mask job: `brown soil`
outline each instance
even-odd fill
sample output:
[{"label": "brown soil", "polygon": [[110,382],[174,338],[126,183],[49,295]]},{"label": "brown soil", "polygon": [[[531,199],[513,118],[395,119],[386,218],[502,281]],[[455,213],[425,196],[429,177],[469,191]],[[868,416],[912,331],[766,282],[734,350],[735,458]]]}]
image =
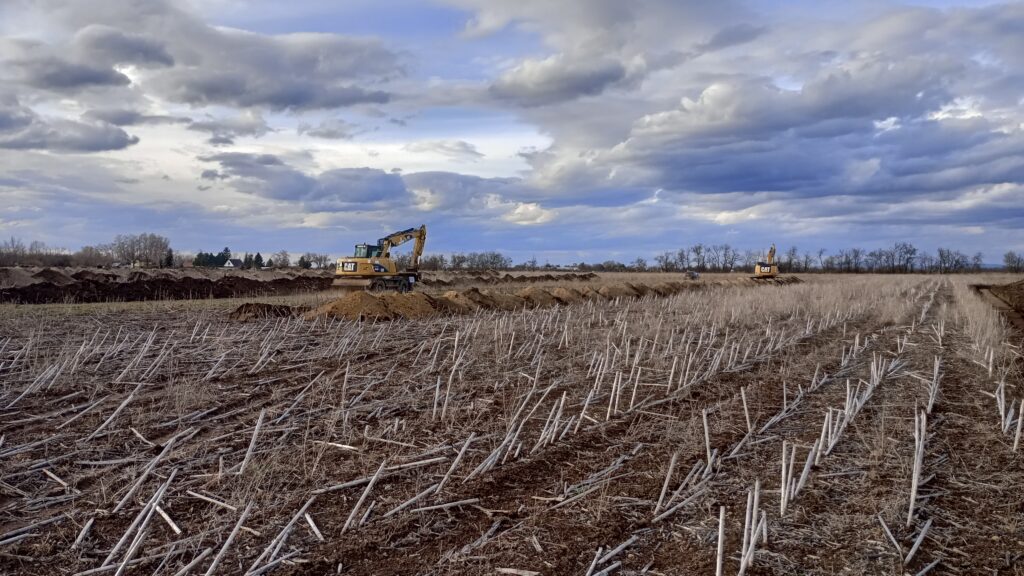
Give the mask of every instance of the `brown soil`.
[{"label": "brown soil", "polygon": [[393,293],[384,293],[377,297],[390,312],[399,317],[409,319],[416,319],[425,318],[436,314],[435,303],[427,296],[421,293],[411,293],[407,294]]},{"label": "brown soil", "polygon": [[573,288],[565,287],[558,287],[551,291],[551,295],[563,303],[573,303],[581,301],[585,298],[580,291]]},{"label": "brown soil", "polygon": [[276,271],[242,272],[210,269],[107,270],[103,269],[47,268],[0,268],[0,303],[8,302],[21,304],[102,302],[212,298],[277,295],[329,289],[333,278],[330,273],[315,271]]},{"label": "brown soil", "polygon": [[75,279],[54,269],[44,269],[32,275],[32,277],[42,281],[51,283],[60,286],[64,286],[75,283]]},{"label": "brown soil", "polygon": [[560,303],[549,291],[535,287],[530,287],[516,292],[516,296],[524,299],[530,306],[543,307],[552,306]]},{"label": "brown soil", "polygon": [[387,307],[385,301],[365,291],[357,291],[318,307],[304,314],[305,319],[310,320],[323,317],[353,320],[392,320],[398,315]]},{"label": "brown soil", "polygon": [[512,294],[495,291],[484,291],[483,293],[494,302],[495,308],[506,311],[521,309],[527,306],[527,302],[519,296]]},{"label": "brown soil", "polygon": [[633,287],[628,284],[624,284],[620,285],[610,285],[602,286],[598,291],[598,293],[608,299],[621,298],[630,298],[639,296],[639,294]]}]

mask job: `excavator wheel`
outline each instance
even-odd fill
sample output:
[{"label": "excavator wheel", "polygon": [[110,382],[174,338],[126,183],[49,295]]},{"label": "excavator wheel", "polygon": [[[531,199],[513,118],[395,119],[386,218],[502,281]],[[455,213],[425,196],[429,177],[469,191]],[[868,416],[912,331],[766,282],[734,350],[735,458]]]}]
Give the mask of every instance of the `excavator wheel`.
[{"label": "excavator wheel", "polygon": [[400,293],[406,293],[410,291],[410,286],[407,280],[403,278],[398,282],[396,290]]},{"label": "excavator wheel", "polygon": [[382,280],[375,280],[370,283],[369,288],[370,292],[381,292],[387,290],[387,284]]}]

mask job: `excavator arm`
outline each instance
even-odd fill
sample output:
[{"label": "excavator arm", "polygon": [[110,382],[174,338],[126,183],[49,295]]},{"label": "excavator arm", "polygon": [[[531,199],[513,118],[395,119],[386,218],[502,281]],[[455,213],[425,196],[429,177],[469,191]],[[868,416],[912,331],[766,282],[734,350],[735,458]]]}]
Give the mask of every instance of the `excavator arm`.
[{"label": "excavator arm", "polygon": [[390,258],[390,249],[411,240],[415,240],[414,248],[411,257],[411,269],[416,270],[425,245],[426,235],[426,225],[416,228],[412,228],[390,234],[387,236],[378,240],[378,246],[380,246],[382,256],[386,258]]},{"label": "excavator arm", "polygon": [[773,242],[770,249],[767,254],[767,263],[770,265],[774,263],[776,252],[775,244]]}]

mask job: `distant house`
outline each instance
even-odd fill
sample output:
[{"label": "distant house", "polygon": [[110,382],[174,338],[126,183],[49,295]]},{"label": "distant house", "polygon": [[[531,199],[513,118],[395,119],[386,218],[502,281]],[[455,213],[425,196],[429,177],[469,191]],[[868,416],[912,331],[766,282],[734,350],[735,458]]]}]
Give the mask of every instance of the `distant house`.
[{"label": "distant house", "polygon": [[228,259],[223,266],[224,268],[228,268],[241,269],[243,266],[243,261],[240,259]]}]

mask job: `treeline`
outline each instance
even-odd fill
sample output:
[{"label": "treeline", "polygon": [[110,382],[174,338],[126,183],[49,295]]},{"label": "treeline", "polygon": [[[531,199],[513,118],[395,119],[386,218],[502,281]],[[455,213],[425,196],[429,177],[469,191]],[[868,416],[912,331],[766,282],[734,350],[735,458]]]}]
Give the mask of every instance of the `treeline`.
[{"label": "treeline", "polygon": [[[940,248],[934,253],[925,252],[907,242],[897,242],[890,248],[867,250],[860,248],[841,249],[831,254],[824,248],[813,252],[800,250],[795,246],[776,252],[776,259],[781,273],[814,272],[845,273],[946,273],[977,272],[984,268],[984,258],[981,252],[970,255],[954,249]],[[580,263],[574,266],[581,271],[675,271],[724,272],[752,270],[756,263],[765,259],[764,252],[737,249],[728,244],[708,245],[698,244],[655,256],[651,264],[642,256],[627,264],[615,261],[608,261],[592,264]]]},{"label": "treeline", "polygon": [[1010,272],[1019,273],[1024,272],[1024,254],[1019,254],[1012,251],[1008,251],[1004,255],[1003,261],[1004,269]]},{"label": "treeline", "polygon": [[[245,253],[241,257],[233,256],[230,247],[226,247],[218,253],[199,252],[192,260],[193,267],[223,267],[229,260],[236,259],[240,261],[242,269],[281,268],[288,268],[293,266],[290,253],[282,249],[265,260],[260,252],[253,254]],[[333,269],[335,265],[331,257],[327,254],[307,252],[299,257],[294,265],[300,268],[307,269],[315,267],[322,269]]]},{"label": "treeline", "polygon": [[167,267],[180,265],[181,260],[177,259],[168,239],[160,235],[143,233],[135,235],[117,235],[111,243],[83,247],[74,253],[61,248],[51,247],[40,241],[35,241],[25,244],[21,239],[13,237],[0,244],[0,266],[107,266],[115,264],[130,265],[137,264],[149,267]]},{"label": "treeline", "polygon": [[[420,258],[419,269],[430,271],[457,271],[461,270],[470,271],[477,271],[490,269],[497,270],[511,269],[513,265],[512,259],[496,251],[486,252],[454,253],[447,256],[443,254],[425,254]],[[400,269],[409,267],[411,263],[411,254],[393,254],[392,257]]]}]

